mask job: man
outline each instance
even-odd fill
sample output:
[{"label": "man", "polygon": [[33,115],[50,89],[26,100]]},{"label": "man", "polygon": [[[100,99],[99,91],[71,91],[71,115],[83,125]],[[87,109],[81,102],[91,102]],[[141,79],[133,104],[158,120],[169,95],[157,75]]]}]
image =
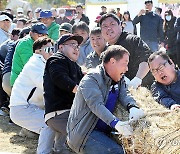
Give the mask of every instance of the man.
[{"label": "man", "polygon": [[6,15],[0,15],[0,37],[1,35],[0,40],[0,44],[1,44],[6,41],[6,40],[10,38],[10,35],[9,30],[11,26],[11,19]]},{"label": "man", "polygon": [[61,36],[65,34],[72,33],[72,25],[69,23],[63,23],[60,25],[59,32],[59,36]]},{"label": "man", "polygon": [[71,21],[64,15],[66,14],[66,10],[64,8],[60,8],[59,11],[59,15],[55,20],[57,24],[61,25],[63,23],[68,23]]},{"label": "man", "polygon": [[81,21],[85,22],[88,26],[90,22],[88,17],[83,13],[83,6],[81,5],[77,5],[76,7],[76,11],[77,15],[78,16],[74,17],[73,18],[70,22],[71,25],[73,25]]},{"label": "man", "polygon": [[148,61],[150,69],[156,81],[153,84],[151,88],[152,94],[152,95],[157,102],[172,110],[179,108],[180,108],[180,71],[175,69],[175,66],[173,62],[165,52],[160,51],[154,53],[149,57]]},{"label": "man", "polygon": [[19,18],[18,20],[17,18],[17,23],[16,27],[22,29],[26,27],[26,22],[28,21],[24,18]]},{"label": "man", "polygon": [[101,10],[102,10],[99,15],[101,15],[101,16],[107,13],[107,8],[105,6],[101,6]]},{"label": "man", "polygon": [[[77,64],[76,62],[78,58],[79,54],[79,49],[78,47],[81,43],[83,39],[81,36],[75,36],[71,34],[66,34],[61,36],[57,42],[58,46],[58,52],[56,53],[47,60],[44,76],[44,88],[45,110],[45,120],[49,127],[50,127],[54,130],[59,133],[60,136],[65,139],[67,133],[66,132],[66,125],[69,114],[69,111],[73,102],[74,97],[77,90],[78,85],[83,76],[83,75],[80,68]],[[63,151],[59,151],[59,153],[63,153]]]},{"label": "man", "polygon": [[118,19],[122,20],[122,14],[120,12],[120,8],[117,8],[116,15],[120,18]]},{"label": "man", "polygon": [[[9,49],[11,47],[11,43],[12,44],[19,39],[20,29],[16,28],[14,29],[13,30],[11,34],[11,38],[6,41],[1,45],[0,46],[0,59],[3,64],[5,64],[5,59]],[[7,74],[3,72],[4,68],[3,66],[2,73],[3,74],[1,74],[3,78],[2,79],[2,86],[4,91],[10,96],[10,72]]]},{"label": "man", "polygon": [[25,18],[24,12],[23,8],[19,7],[18,9],[17,7],[17,19],[21,18]]},{"label": "man", "polygon": [[158,50],[158,45],[160,42],[161,46],[165,45],[163,43],[163,29],[162,18],[158,15],[152,12],[153,4],[152,0],[146,0],[145,3],[145,9],[140,10],[139,14],[134,18],[133,23],[136,24],[140,23],[140,34],[141,38],[145,41],[153,52]]},{"label": "man", "polygon": [[121,154],[125,153],[121,145],[119,145],[109,137],[113,127],[121,134],[127,137],[127,136],[132,135],[132,129],[130,126],[128,121],[123,122],[113,115],[113,112],[117,103],[121,102],[126,109],[130,111],[130,115],[129,116],[130,120],[136,120],[145,115],[144,114],[143,111],[137,107],[134,99],[130,95],[127,89],[124,79],[124,74],[128,69],[129,53],[126,49],[121,46],[117,45],[111,45],[104,53],[102,59],[102,65],[100,65],[84,76],[80,83],[73,102],[69,116],[67,126],[67,142],[70,148],[77,153],[84,153],[88,154],[97,153],[112,153]]},{"label": "man", "polygon": [[52,55],[52,51],[45,50],[51,47],[52,49],[53,44],[52,40],[46,37],[42,37],[40,38],[34,42],[33,47],[33,55],[26,64],[15,82],[13,87],[10,99],[10,117],[14,123],[20,126],[38,134],[40,134],[39,139],[37,151],[38,154],[46,153],[45,154],[51,153],[53,147],[54,137],[54,132],[48,127],[47,126],[44,121],[44,112],[43,89],[43,79],[45,64],[46,60]]},{"label": "man", "polygon": [[85,62],[86,58],[93,50],[90,43],[89,34],[89,28],[87,24],[85,22],[81,21],[81,22],[74,24],[72,28],[72,33],[75,35],[84,37],[83,38],[83,40],[80,46],[80,53],[78,58],[77,63],[81,66],[85,65]]},{"label": "man", "polygon": [[155,7],[155,13],[161,17],[162,9],[163,8],[157,7]]},{"label": "man", "polygon": [[91,29],[90,36],[90,41],[92,48],[94,51],[89,54],[86,59],[85,66],[87,69],[94,68],[101,63],[100,56],[103,51],[105,51],[106,46],[106,42],[102,36],[100,27],[98,27],[94,28],[92,31]]},{"label": "man", "polygon": [[[147,60],[150,54],[150,50],[148,46],[137,36],[126,32],[122,32],[122,29],[121,24],[119,19],[116,15],[112,14],[106,14],[104,15],[103,15],[100,21],[101,31],[103,37],[109,44],[110,45],[120,45],[127,49],[130,53],[129,71],[126,73],[126,77],[130,79],[131,81],[129,85],[135,88],[136,88],[141,85],[143,79],[149,71]],[[152,82],[148,80],[146,80],[144,82],[144,85],[148,85]]]},{"label": "man", "polygon": [[39,38],[39,37],[46,36],[48,33],[47,27],[42,23],[36,23],[31,27],[31,31],[30,31],[29,35],[28,35],[19,41],[15,49],[15,52],[13,58],[11,74],[10,81],[12,87],[16,79],[22,70],[24,66],[32,55],[33,55],[33,42]]},{"label": "man", "polygon": [[36,8],[34,12],[35,12],[35,18],[38,20],[40,16],[40,11],[41,13],[42,9],[38,7],[39,8]]},{"label": "man", "polygon": [[44,10],[40,12],[40,18],[39,16],[40,21],[46,25],[48,29],[48,36],[55,41],[59,38],[59,26],[60,25],[56,24],[54,16],[53,16],[51,11],[48,10]]}]

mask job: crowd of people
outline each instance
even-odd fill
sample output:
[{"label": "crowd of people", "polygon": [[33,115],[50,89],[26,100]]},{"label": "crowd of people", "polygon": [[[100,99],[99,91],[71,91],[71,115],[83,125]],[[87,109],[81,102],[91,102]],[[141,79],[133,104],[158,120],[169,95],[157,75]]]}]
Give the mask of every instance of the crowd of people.
[{"label": "crowd of people", "polygon": [[[162,9],[157,7],[154,13],[152,10],[153,6],[153,0],[145,0],[145,8],[141,10],[134,19],[131,19],[130,12],[126,10],[122,15],[119,8],[116,10],[112,9],[108,12],[105,6],[101,7],[102,11],[97,16],[95,21],[90,21],[87,15],[84,14],[82,5],[76,5],[76,15],[70,20],[65,15],[66,10],[63,8],[59,9],[53,8],[49,10],[43,10],[37,7],[35,11],[28,10],[26,17],[22,8],[17,8],[17,15],[15,19],[10,8],[0,12],[0,61],[1,67],[0,106],[0,115],[10,115],[10,123],[14,123],[26,130],[39,134],[37,154],[49,154],[53,152],[63,153],[64,150],[69,153],[104,154],[114,153],[119,154],[125,153],[123,146],[116,143],[110,136],[111,131],[116,131],[126,137],[133,135],[133,130],[130,125],[130,121],[136,121],[145,116],[144,111],[138,107],[136,101],[130,93],[129,88],[138,89],[141,85],[150,89],[154,98],[158,103],[171,110],[175,110],[180,108],[180,73],[178,67],[180,64],[180,18],[174,16],[171,10],[166,10],[164,18],[161,17]],[[120,102],[129,113],[129,121],[123,121],[113,114],[115,107]],[[140,23],[140,38],[137,34],[136,24]],[[96,22],[97,26],[91,29],[89,27],[90,22]]]}]

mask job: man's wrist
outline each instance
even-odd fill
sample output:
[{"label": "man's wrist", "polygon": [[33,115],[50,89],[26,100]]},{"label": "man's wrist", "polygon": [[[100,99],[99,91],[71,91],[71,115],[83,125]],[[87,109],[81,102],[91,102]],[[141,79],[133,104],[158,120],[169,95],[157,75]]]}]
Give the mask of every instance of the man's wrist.
[{"label": "man's wrist", "polygon": [[130,109],[133,107],[140,109],[139,108],[137,105],[131,104],[129,103],[127,106],[127,111],[130,112]]},{"label": "man's wrist", "polygon": [[115,128],[115,126],[120,120],[117,118],[113,120],[110,124],[111,127],[114,128]]}]

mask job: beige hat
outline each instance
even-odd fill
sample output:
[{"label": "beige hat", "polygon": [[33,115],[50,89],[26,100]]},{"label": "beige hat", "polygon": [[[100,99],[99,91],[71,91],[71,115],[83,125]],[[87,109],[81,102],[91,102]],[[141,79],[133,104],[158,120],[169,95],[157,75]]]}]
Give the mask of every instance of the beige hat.
[{"label": "beige hat", "polygon": [[18,9],[17,7],[17,13],[23,13],[23,11],[24,13],[23,8],[19,7]]},{"label": "beige hat", "polygon": [[0,21],[9,20],[11,23],[12,20],[6,15],[0,15]]}]

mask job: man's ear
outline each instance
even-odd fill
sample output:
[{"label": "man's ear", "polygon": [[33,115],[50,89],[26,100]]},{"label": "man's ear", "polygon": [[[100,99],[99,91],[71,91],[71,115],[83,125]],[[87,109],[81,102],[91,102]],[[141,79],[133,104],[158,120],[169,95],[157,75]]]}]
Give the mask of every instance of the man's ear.
[{"label": "man's ear", "polygon": [[36,49],[35,52],[37,54],[41,53],[41,50],[40,49]]},{"label": "man's ear", "polygon": [[110,58],[110,61],[108,61],[112,64],[114,64],[116,60],[114,58]]},{"label": "man's ear", "polygon": [[175,67],[175,65],[173,61],[171,60],[173,59],[168,59],[168,63],[174,67]]}]

